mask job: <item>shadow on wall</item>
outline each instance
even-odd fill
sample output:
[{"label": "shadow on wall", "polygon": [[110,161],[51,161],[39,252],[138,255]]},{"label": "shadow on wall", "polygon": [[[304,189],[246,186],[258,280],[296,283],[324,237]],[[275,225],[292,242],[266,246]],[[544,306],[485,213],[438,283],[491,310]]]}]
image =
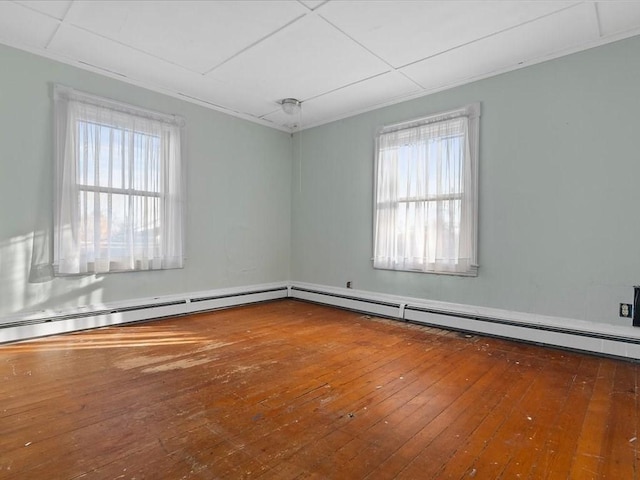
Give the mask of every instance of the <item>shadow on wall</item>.
[{"label": "shadow on wall", "polygon": [[103,279],[92,276],[66,277],[54,277],[51,259],[51,249],[49,235],[47,231],[36,231],[0,242],[0,317],[21,313],[33,313],[39,311],[56,309],[67,306],[96,305],[102,301],[102,288],[100,284]]}]

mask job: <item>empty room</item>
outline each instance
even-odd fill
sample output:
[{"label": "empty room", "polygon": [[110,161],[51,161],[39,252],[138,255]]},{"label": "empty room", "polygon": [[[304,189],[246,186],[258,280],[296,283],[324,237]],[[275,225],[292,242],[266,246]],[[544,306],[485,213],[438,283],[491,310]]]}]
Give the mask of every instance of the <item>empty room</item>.
[{"label": "empty room", "polygon": [[638,394],[640,337],[640,1],[353,1],[349,0],[179,1],[0,0],[0,479],[640,479]]}]

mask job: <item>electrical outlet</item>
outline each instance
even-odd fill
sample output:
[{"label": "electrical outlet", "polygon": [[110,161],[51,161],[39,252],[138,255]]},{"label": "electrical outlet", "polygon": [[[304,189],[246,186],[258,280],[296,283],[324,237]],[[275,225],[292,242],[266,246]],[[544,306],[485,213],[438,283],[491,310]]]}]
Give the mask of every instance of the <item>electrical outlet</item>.
[{"label": "electrical outlet", "polygon": [[631,304],[621,303],[620,302],[619,312],[619,316],[625,318],[630,318],[632,317],[633,309]]}]

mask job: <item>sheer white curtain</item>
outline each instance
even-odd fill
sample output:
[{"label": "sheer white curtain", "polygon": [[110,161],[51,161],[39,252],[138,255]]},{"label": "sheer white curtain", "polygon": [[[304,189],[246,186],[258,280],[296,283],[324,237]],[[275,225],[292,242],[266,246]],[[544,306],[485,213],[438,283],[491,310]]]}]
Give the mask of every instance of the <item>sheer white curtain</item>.
[{"label": "sheer white curtain", "polygon": [[375,219],[374,224],[374,268],[466,275],[477,275],[476,235],[477,161],[477,120],[479,104],[461,110],[382,129],[377,138]]},{"label": "sheer white curtain", "polygon": [[54,89],[56,161],[54,221],[54,270],[60,275],[125,271],[182,268],[184,260],[183,200],[184,196],[181,136],[182,122],[180,118],[147,111],[56,85]]}]

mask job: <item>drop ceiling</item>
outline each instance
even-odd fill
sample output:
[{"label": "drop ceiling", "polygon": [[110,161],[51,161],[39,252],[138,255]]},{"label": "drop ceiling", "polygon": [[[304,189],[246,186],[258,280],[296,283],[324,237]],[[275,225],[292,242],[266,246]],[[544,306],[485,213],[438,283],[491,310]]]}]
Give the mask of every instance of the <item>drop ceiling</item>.
[{"label": "drop ceiling", "polygon": [[[558,1],[352,1],[346,0],[166,1],[27,0],[23,1],[0,1],[0,42],[12,46],[285,131],[307,128],[339,119],[627,37],[640,34],[640,2],[618,1],[586,2]],[[279,102],[288,96],[302,100],[302,114],[291,116],[281,111]]]}]

